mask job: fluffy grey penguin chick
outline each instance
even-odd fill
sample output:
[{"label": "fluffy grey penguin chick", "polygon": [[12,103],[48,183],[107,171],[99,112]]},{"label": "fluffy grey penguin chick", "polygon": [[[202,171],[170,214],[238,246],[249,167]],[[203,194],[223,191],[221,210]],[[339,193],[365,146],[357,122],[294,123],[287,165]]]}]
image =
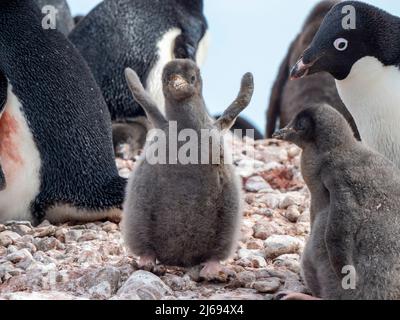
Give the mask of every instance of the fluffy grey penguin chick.
[{"label": "fluffy grey penguin chick", "polygon": [[[314,296],[325,299],[358,300],[371,299],[375,300],[400,299],[400,275],[399,271],[400,259],[400,172],[394,164],[381,155],[365,146],[354,138],[351,128],[343,117],[331,107],[325,105],[307,109],[298,114],[288,126],[277,133],[275,137],[295,143],[303,149],[302,162],[302,173],[311,193],[311,217],[312,231],[303,256],[302,266],[305,279]],[[351,282],[346,276],[354,276]],[[353,288],[347,289],[346,284],[350,284]]]},{"label": "fluffy grey penguin chick", "polygon": [[[227,259],[234,249],[241,219],[241,186],[232,165],[225,164],[223,152],[218,156],[221,164],[182,164],[180,159],[177,164],[150,164],[151,156],[145,153],[139,161],[128,185],[123,217],[123,231],[125,242],[134,254],[140,256],[140,266],[152,268],[157,260],[163,264],[186,267],[191,267],[206,263],[199,276],[207,280],[213,279],[221,269],[220,261]],[[240,94],[219,120],[215,121],[208,115],[202,95],[202,81],[199,69],[194,62],[187,60],[175,60],[166,65],[162,77],[164,94],[166,101],[166,118],[162,114],[159,108],[145,91],[136,73],[130,69],[126,69],[126,78],[135,99],[143,108],[154,127],[164,132],[168,141],[171,137],[169,131],[172,121],[177,123],[178,134],[184,130],[190,129],[200,138],[202,129],[213,130],[211,135],[217,143],[215,150],[223,150],[222,135],[231,128],[239,114],[250,102],[254,88],[252,75],[248,73],[243,77]],[[201,154],[202,144],[196,143],[196,151]],[[186,143],[178,141],[178,151]],[[153,141],[146,145],[145,150],[151,147]]]}]

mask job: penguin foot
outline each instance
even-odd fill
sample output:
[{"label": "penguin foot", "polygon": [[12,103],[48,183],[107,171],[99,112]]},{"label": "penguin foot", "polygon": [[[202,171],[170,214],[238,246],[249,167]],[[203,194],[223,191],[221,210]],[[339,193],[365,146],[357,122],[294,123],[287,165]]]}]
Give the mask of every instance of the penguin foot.
[{"label": "penguin foot", "polygon": [[222,265],[219,262],[213,261],[205,264],[203,268],[200,273],[200,278],[206,281],[212,282],[213,281],[224,283],[228,282],[230,278],[234,278],[236,274],[235,273],[234,271]]},{"label": "penguin foot", "polygon": [[274,300],[291,301],[295,301],[293,300],[300,301],[306,301],[321,300],[321,299],[313,297],[313,296],[301,293],[291,292],[280,292],[282,293],[278,293],[274,298]]},{"label": "penguin foot", "polygon": [[156,261],[155,257],[151,256],[143,256],[142,258],[141,256],[138,264],[138,268],[147,271],[152,272],[156,266]]}]

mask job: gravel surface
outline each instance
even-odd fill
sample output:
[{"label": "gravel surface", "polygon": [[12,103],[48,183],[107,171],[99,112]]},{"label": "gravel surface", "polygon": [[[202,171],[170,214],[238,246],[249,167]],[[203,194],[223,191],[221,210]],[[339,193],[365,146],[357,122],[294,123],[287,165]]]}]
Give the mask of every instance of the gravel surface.
[{"label": "gravel surface", "polygon": [[[63,299],[165,299],[197,299],[224,300],[237,299],[268,300],[281,291],[307,292],[300,278],[300,256],[309,232],[309,194],[300,173],[300,150],[292,145],[268,139],[246,147],[236,141],[237,150],[234,159],[239,174],[243,180],[245,203],[241,237],[235,256],[225,263],[228,274],[222,274],[218,282],[210,283],[199,280],[199,268],[186,269],[158,266],[154,273],[137,270],[137,257],[132,256],[124,247],[119,226],[110,222],[102,222],[79,225],[69,224],[54,226],[45,221],[35,229],[27,222],[10,222],[4,225],[0,224],[0,298],[13,300],[34,299],[56,300]],[[135,167],[134,161],[117,159],[117,164],[121,175],[127,177]],[[254,159],[249,154],[255,154]]]}]

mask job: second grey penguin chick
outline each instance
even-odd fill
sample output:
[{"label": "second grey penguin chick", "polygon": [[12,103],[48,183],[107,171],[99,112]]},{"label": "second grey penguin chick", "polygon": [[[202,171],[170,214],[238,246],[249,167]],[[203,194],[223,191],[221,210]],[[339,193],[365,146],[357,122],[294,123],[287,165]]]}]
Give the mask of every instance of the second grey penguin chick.
[{"label": "second grey penguin chick", "polygon": [[[302,267],[305,279],[314,296],[325,299],[342,300],[400,300],[400,276],[399,272],[400,258],[400,172],[394,164],[383,156],[365,146],[354,138],[351,128],[343,117],[334,108],[324,105],[304,110],[284,129],[278,132],[274,137],[295,143],[303,149],[302,160],[302,173],[311,193],[311,217],[312,231],[303,256]],[[354,283],[350,290],[346,285],[346,275],[352,275]],[[353,269],[353,274],[347,273]]]},{"label": "second grey penguin chick", "polygon": [[[233,166],[225,162],[222,138],[223,134],[231,128],[239,114],[250,102],[254,88],[252,74],[246,74],[243,79],[240,94],[219,120],[215,121],[208,115],[202,95],[202,81],[199,69],[193,61],[179,59],[168,63],[163,72],[163,87],[166,103],[166,118],[162,115],[155,103],[145,91],[136,73],[129,68],[126,72],[127,80],[134,97],[146,112],[148,118],[154,127],[165,134],[167,141],[177,141],[170,131],[175,122],[179,136],[183,133],[184,139],[177,142],[179,154],[186,144],[187,134],[191,133],[198,137],[204,137],[204,130],[209,130],[211,138],[206,136],[206,145],[196,142],[189,152],[197,158],[206,150],[208,155],[205,161],[183,164],[181,156],[176,163],[177,156],[172,156],[166,164],[153,164],[154,156],[147,151],[141,157],[129,182],[123,217],[123,231],[125,242],[133,253],[141,257],[140,266],[154,265],[156,259],[163,264],[176,266],[191,267],[206,263],[201,273],[202,278],[209,279],[221,268],[220,261],[227,259],[235,248],[241,217],[241,185],[237,177]],[[146,145],[145,152],[154,146],[154,140]],[[172,145],[167,145],[167,154],[173,154]],[[210,139],[217,142],[210,151]]]},{"label": "second grey penguin chick", "polygon": [[297,114],[303,109],[312,105],[317,105],[324,103],[334,106],[347,120],[350,124],[357,138],[360,139],[359,134],[354,119],[343,103],[338,93],[334,79],[331,75],[323,73],[313,75],[298,81],[289,81],[289,75],[291,67],[298,61],[298,58],[306,48],[310,45],[322,22],[325,16],[334,5],[341,1],[335,0],[325,0],[318,3],[311,12],[305,22],[301,32],[292,43],[289,48],[288,52],[280,67],[279,72],[272,89],[267,115],[267,125],[266,132],[267,138],[270,138],[275,131],[278,120],[281,128],[285,127],[293,118]]}]

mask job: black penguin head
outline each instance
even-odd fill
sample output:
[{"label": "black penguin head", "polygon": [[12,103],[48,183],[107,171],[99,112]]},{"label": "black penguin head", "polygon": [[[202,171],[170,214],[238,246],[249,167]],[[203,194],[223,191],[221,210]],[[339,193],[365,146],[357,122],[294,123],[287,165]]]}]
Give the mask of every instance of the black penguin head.
[{"label": "black penguin head", "polygon": [[290,142],[294,143],[301,147],[306,143],[311,142],[313,138],[315,130],[315,126],[314,113],[312,109],[306,109],[298,114],[289,124],[288,126],[276,132],[273,136],[273,138]]},{"label": "black penguin head", "polygon": [[400,51],[396,49],[387,48],[383,50],[390,38],[390,30],[389,26],[398,25],[399,19],[373,6],[357,1],[346,1],[338,4],[331,9],[324,19],[310,46],[305,51],[291,72],[292,79],[301,78],[308,75],[324,71],[329,73],[334,76],[337,80],[343,80],[349,75],[354,64],[364,57],[371,56],[376,58],[386,65],[394,63],[398,53],[390,52],[392,50]]},{"label": "black penguin head", "polygon": [[328,105],[318,105],[306,109],[298,114],[291,122],[288,126],[280,130],[273,135],[274,138],[291,142],[303,148],[310,144],[315,144],[319,150],[328,150],[348,143],[349,142],[355,142],[356,140],[350,126],[342,115],[335,109]]},{"label": "black penguin head", "polygon": [[192,61],[187,59],[176,59],[167,64],[164,69],[163,74],[163,89],[165,97],[169,100],[176,101],[180,101],[188,99],[192,97],[201,95],[202,87],[202,80],[200,75],[200,71],[196,64]]}]

